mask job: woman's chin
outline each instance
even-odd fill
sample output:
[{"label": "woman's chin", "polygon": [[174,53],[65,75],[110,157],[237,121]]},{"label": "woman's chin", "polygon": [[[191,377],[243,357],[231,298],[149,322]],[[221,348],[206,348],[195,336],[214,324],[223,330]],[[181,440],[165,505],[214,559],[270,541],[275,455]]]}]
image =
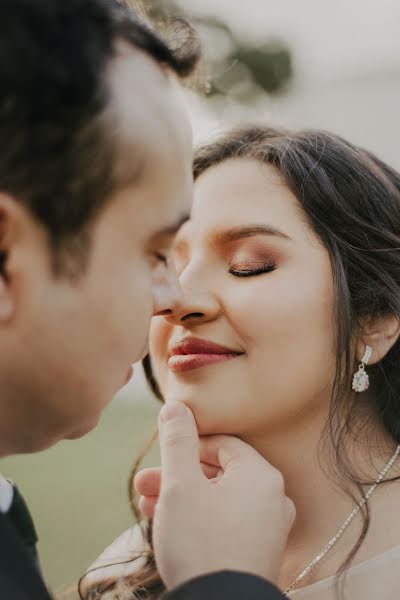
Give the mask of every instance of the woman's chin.
[{"label": "woman's chin", "polygon": [[200,393],[196,390],[185,386],[185,389],[174,388],[164,395],[167,403],[170,401],[179,401],[186,405],[194,415],[199,435],[214,435],[218,434],[231,435],[238,435],[238,430],[241,430],[241,420],[236,420],[232,412],[229,414],[221,407],[217,396],[213,390],[208,393]]},{"label": "woman's chin", "polygon": [[221,415],[213,417],[212,413],[203,407],[200,408],[188,402],[183,402],[189,407],[193,414],[195,419],[198,432],[200,436],[215,435],[238,435],[233,433],[233,428],[236,432],[236,427],[229,426],[226,419],[221,419]]}]

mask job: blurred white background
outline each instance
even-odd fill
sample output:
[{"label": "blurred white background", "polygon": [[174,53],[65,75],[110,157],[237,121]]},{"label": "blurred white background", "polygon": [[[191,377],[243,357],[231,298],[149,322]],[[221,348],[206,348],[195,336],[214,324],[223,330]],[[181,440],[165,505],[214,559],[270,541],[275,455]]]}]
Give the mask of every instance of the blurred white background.
[{"label": "blurred white background", "polygon": [[[248,0],[244,2],[233,0],[178,0],[186,15],[214,16],[229,26],[234,34],[246,44],[258,46],[271,39],[278,39],[284,42],[290,51],[293,65],[293,76],[287,93],[266,95],[253,104],[238,106],[229,95],[225,98],[225,107],[216,116],[207,102],[192,99],[190,103],[197,140],[201,140],[211,132],[230,122],[261,119],[295,128],[314,127],[328,129],[372,150],[394,166],[400,168],[399,138],[400,134],[400,2],[396,0],[338,0],[331,2],[320,0]],[[214,40],[204,38],[205,47]]]}]

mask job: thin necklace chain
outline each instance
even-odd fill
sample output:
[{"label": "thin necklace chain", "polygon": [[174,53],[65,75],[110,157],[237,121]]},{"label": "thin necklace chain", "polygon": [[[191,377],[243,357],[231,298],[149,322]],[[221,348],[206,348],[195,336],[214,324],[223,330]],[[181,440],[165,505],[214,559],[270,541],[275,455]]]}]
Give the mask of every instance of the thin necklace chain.
[{"label": "thin necklace chain", "polygon": [[391,469],[400,454],[400,445],[398,445],[395,452],[379,474],[373,485],[368,489],[366,493],[360,501],[350,513],[339,529],[336,534],[304,569],[292,582],[283,594],[288,595],[299,582],[314,569],[325,556],[337,542],[358,513],[371,496],[377,487],[382,481]]}]

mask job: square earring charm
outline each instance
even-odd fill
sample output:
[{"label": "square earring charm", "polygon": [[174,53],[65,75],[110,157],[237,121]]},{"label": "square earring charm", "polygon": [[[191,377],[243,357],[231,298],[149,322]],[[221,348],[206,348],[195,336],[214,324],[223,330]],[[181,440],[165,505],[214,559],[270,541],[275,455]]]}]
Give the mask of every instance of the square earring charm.
[{"label": "square earring charm", "polygon": [[363,392],[367,390],[369,386],[369,377],[363,366],[360,365],[359,369],[354,375],[352,383],[352,389],[357,392]]},{"label": "square earring charm", "polygon": [[372,354],[372,347],[366,345],[366,348],[357,372],[354,374],[352,382],[352,389],[357,392],[362,392],[366,391],[369,387],[369,377],[365,369],[365,365],[368,364]]}]

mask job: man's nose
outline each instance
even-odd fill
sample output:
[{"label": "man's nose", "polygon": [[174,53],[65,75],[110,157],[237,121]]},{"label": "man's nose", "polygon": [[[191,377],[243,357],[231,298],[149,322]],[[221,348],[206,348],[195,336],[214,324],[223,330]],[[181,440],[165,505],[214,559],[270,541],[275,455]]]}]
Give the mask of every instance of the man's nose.
[{"label": "man's nose", "polygon": [[172,266],[165,270],[165,275],[154,282],[153,297],[153,316],[169,315],[183,302],[183,293],[175,268]]}]

